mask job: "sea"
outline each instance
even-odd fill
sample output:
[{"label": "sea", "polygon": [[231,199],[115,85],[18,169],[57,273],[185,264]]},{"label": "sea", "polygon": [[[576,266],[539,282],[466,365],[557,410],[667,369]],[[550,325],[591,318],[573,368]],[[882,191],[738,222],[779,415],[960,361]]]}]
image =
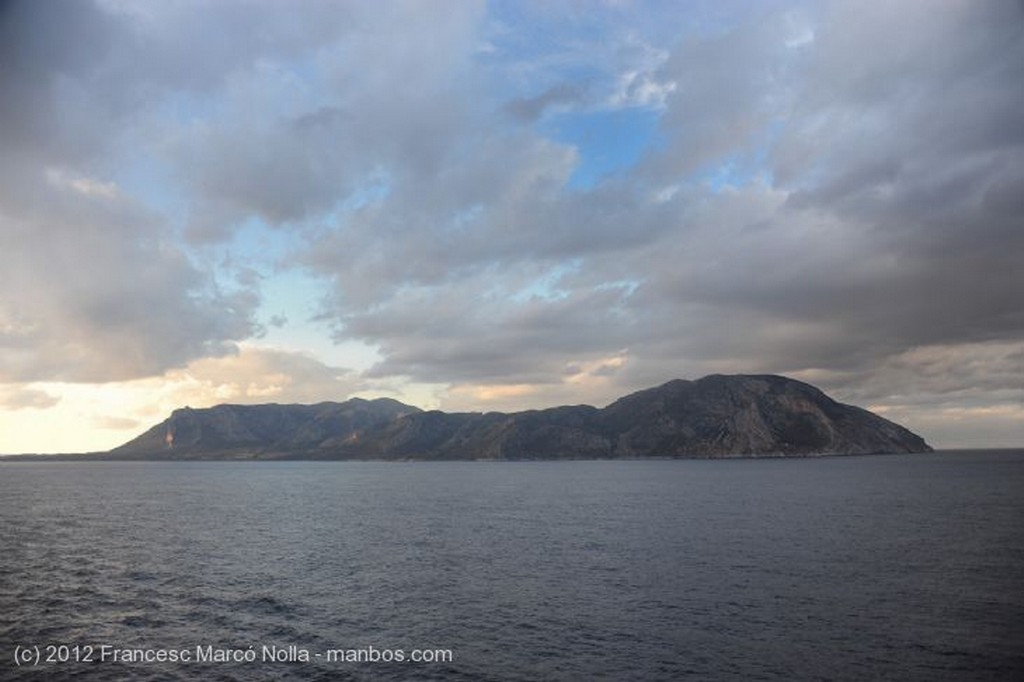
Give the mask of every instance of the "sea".
[{"label": "sea", "polygon": [[0,464],[0,680],[641,680],[1024,680],[1024,450],[792,459],[493,462],[13,462]]}]

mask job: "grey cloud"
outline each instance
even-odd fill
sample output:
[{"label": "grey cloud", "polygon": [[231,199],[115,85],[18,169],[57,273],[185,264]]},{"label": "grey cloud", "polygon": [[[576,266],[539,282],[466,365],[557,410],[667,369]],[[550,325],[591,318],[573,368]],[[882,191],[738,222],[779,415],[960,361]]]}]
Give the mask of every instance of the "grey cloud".
[{"label": "grey cloud", "polygon": [[348,12],[334,3],[309,2],[300,13],[281,3],[228,0],[212,4],[202,2],[134,3],[56,0],[49,2],[14,0],[0,8],[0,60],[6,66],[0,73],[0,111],[5,115],[0,135],[6,150],[19,150],[52,163],[86,162],[93,156],[106,154],[123,134],[158,113],[166,97],[185,95],[201,97],[220,93],[237,73],[254,68],[269,56],[280,58],[312,50],[346,30]]},{"label": "grey cloud", "polygon": [[59,106],[62,98],[75,95],[73,82],[90,78],[98,68],[117,29],[117,23],[90,2],[36,2],[21,0],[2,4],[0,8],[0,83],[0,142],[8,160],[41,157],[50,161],[70,157],[80,159],[102,145],[102,132],[91,115],[97,107],[91,105],[64,111]]},{"label": "grey cloud", "polygon": [[[776,156],[786,167],[785,182],[800,188],[792,197],[802,205],[829,212],[865,233],[878,256],[891,258],[895,267],[847,305],[854,319],[870,323],[903,346],[990,339],[1023,331],[1020,305],[1014,292],[1024,290],[1024,278],[1012,263],[1024,248],[1024,235],[1019,228],[1020,215],[992,205],[990,197],[1001,195],[1018,182],[1024,161],[1024,139],[1018,113],[1024,105],[1022,90],[1007,85],[1020,79],[1024,55],[1024,22],[1019,8],[1008,3],[873,8],[864,14],[856,5],[839,5],[819,37],[817,69],[808,80],[803,100],[822,109],[801,112],[778,145]],[[813,144],[816,154],[806,157],[803,171],[794,173],[789,161]],[[815,96],[832,103],[826,108]]]},{"label": "grey cloud", "polygon": [[0,386],[0,407],[7,410],[38,409],[43,409],[54,406],[60,402],[60,398],[41,390],[20,386]]},{"label": "grey cloud", "polygon": [[[305,260],[315,271],[331,278],[335,286],[328,304],[329,314],[372,314],[386,308],[403,290],[421,288],[448,299],[447,288],[461,291],[465,282],[472,281],[480,293],[513,296],[532,287],[545,287],[544,281],[578,261],[587,262],[603,254],[609,264],[626,253],[657,242],[671,223],[660,210],[646,208],[636,193],[626,188],[605,188],[601,193],[565,196],[561,190],[570,169],[564,152],[528,141],[518,149],[497,147],[507,158],[500,176],[479,166],[481,173],[493,178],[487,198],[447,204],[444,197],[459,197],[458,178],[449,186],[444,175],[431,182],[397,188],[386,203],[361,210],[318,243]],[[470,178],[478,167],[473,160],[458,175]],[[609,271],[596,273],[595,287],[606,284]],[[618,280],[637,276],[633,273],[624,273]]]},{"label": "grey cloud", "polygon": [[546,110],[553,107],[577,104],[584,100],[585,92],[583,88],[572,84],[564,83],[550,87],[536,96],[514,99],[505,105],[505,110],[515,118],[523,122],[531,123],[543,116]]},{"label": "grey cloud", "polygon": [[269,401],[287,403],[313,403],[325,400],[345,400],[353,393],[367,388],[367,382],[350,369],[328,365],[304,353],[270,348],[243,347],[236,352],[217,358],[206,358],[195,361],[185,369],[171,375],[175,379],[188,378],[179,389],[180,403],[196,405],[207,405],[229,401],[239,403],[263,403]]},{"label": "grey cloud", "polygon": [[503,290],[489,297],[486,292],[497,283],[487,274],[441,288],[409,291],[382,308],[345,317],[344,335],[380,342],[384,359],[370,371],[373,376],[403,375],[434,382],[488,381],[498,383],[546,383],[559,381],[570,359],[581,360],[600,355],[616,336],[615,325],[620,322],[623,292],[615,290],[582,292],[551,300],[537,296],[511,300]]},{"label": "grey cloud", "polygon": [[127,94],[158,98],[171,92],[220,95],[238,75],[321,49],[347,33],[355,23],[353,15],[359,9],[324,0],[310,0],[298,11],[290,5],[270,0],[223,0],[213,4],[199,0],[152,3],[114,1],[92,3],[106,10],[108,20],[116,22],[120,28],[107,47],[108,58],[94,83],[104,97],[120,98]]},{"label": "grey cloud", "polygon": [[77,189],[37,178],[29,203],[9,191],[0,192],[0,291],[0,320],[5,331],[0,336],[5,351],[0,362],[0,377],[8,381],[56,380],[71,381],[105,381],[153,375],[197,357],[225,352],[231,341],[248,337],[254,330],[251,318],[259,298],[251,291],[222,292],[176,248],[163,239],[166,234],[159,220],[124,199],[90,196]]},{"label": "grey cloud", "polygon": [[[6,152],[0,160],[0,339],[0,377],[8,381],[107,381],[153,375],[200,357],[221,355],[259,331],[252,318],[260,297],[252,285],[224,285],[176,245],[173,227],[126,195],[104,177],[121,162],[161,148],[143,139],[158,129],[159,105],[182,88],[210,89],[224,85],[231,74],[260,58],[268,40],[282,51],[308,49],[311,40],[331,29],[331,22],[316,20],[323,7],[296,14],[280,5],[260,8],[250,3],[224,3],[202,14],[186,4],[125,5],[84,2],[5,3],[0,11],[0,52],[5,68],[0,71],[0,139]],[[255,41],[232,36],[233,27],[248,25],[246,17],[270,21]],[[225,21],[200,22],[216,15]]]},{"label": "grey cloud", "polygon": [[206,237],[220,238],[239,220],[250,215],[260,215],[275,224],[309,217],[330,209],[334,203],[355,189],[357,171],[367,172],[367,167],[347,169],[346,131],[340,119],[323,119],[315,125],[308,118],[275,127],[237,127],[211,130],[190,138],[187,149],[176,151],[185,184],[191,185],[206,204],[192,226],[191,236],[201,241]]},{"label": "grey cloud", "polygon": [[821,383],[842,399],[858,404],[880,406],[887,416],[926,433],[944,447],[1012,447],[1018,444],[1022,435],[1020,426],[1024,417],[1024,343],[1014,340],[918,347],[890,357],[854,377],[827,378]]},{"label": "grey cloud", "polygon": [[95,425],[100,428],[118,431],[135,430],[143,426],[143,423],[137,419],[114,416],[97,417],[94,420]]},{"label": "grey cloud", "polygon": [[956,397],[959,405],[971,407],[971,401],[961,401],[963,392],[968,391],[980,400],[973,406],[983,406],[985,397],[1002,396],[1024,407],[1024,342],[1004,340],[913,348],[888,358],[858,389],[858,398],[865,400],[877,400],[885,398],[885,385],[896,378],[907,394]]},{"label": "grey cloud", "polygon": [[[780,17],[744,22],[733,31],[683,43],[665,64],[663,76],[679,83],[663,115],[669,146],[633,176],[655,188],[685,183],[669,202],[644,202],[641,186],[597,188],[576,204],[555,184],[517,194],[505,212],[490,195],[479,212],[479,232],[443,242],[444,213],[422,223],[390,217],[390,224],[411,226],[391,243],[377,242],[370,227],[352,253],[374,255],[351,265],[359,275],[336,274],[339,332],[378,344],[386,359],[374,371],[430,380],[506,382],[555,381],[553,372],[578,353],[595,356],[628,347],[630,361],[615,380],[636,385],[690,371],[835,371],[832,387],[854,393],[864,377],[915,347],[981,343],[1020,335],[1024,329],[1018,292],[1024,290],[1017,261],[1024,247],[1015,197],[1021,165],[1020,131],[1006,123],[1021,109],[1015,75],[1020,27],[991,6],[957,5],[961,18],[933,12],[928,5],[901,5],[890,15],[860,17],[852,4],[805,14],[816,26],[813,42],[793,47]],[[561,297],[534,300],[524,318],[472,291],[516,291],[503,276],[527,259],[554,264],[574,257],[578,271],[563,280]],[[776,170],[774,183],[717,191],[685,182],[685,173],[706,163],[763,152]],[[603,283],[636,281],[634,294],[602,300]],[[511,186],[533,166],[506,162],[500,181]],[[409,206],[435,206],[457,189],[437,184],[429,202],[408,201]],[[340,230],[338,247],[321,251],[320,271],[328,273],[347,232]],[[412,310],[401,301],[402,290],[427,284]],[[377,278],[390,284],[364,300],[359,287]],[[898,41],[903,29],[915,33],[909,51]],[[970,104],[950,104],[946,91],[966,96]],[[368,227],[394,207],[375,208]],[[953,375],[962,386],[971,383],[971,372]]]},{"label": "grey cloud", "polygon": [[377,6],[352,6],[347,16],[345,37],[316,49],[314,44],[302,57],[322,88],[310,89],[269,59],[290,56],[281,49],[265,56],[269,66],[262,63],[233,77],[222,115],[193,128],[183,129],[164,149],[179,170],[178,177],[195,198],[193,234],[198,240],[223,238],[234,224],[254,214],[274,224],[320,219],[347,201],[359,203],[369,186],[380,180],[397,182],[405,175],[429,176],[442,170],[451,156],[465,153],[459,131],[475,115],[469,89],[475,86],[468,68],[473,29],[479,15],[476,5],[461,5],[439,13],[417,3],[395,3]]},{"label": "grey cloud", "polygon": [[768,143],[768,127],[785,115],[791,100],[796,57],[785,44],[790,32],[784,14],[758,9],[750,13],[729,31],[686,35],[659,70],[658,79],[676,85],[666,96],[661,128],[668,141],[666,148],[646,161],[645,172],[655,177],[681,178],[689,173],[735,156],[740,163],[751,163],[758,147]]}]

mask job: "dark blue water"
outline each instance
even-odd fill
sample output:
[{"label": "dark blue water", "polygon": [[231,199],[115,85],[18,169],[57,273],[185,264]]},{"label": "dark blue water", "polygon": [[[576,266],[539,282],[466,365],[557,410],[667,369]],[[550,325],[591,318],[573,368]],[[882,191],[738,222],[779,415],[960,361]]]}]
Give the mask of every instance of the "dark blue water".
[{"label": "dark blue water", "polygon": [[[479,463],[18,463],[0,465],[0,679],[169,680],[197,679],[484,680],[1024,680],[1024,451],[789,460]],[[254,651],[255,662],[118,662],[100,659],[101,647],[144,651]],[[452,651],[451,661],[386,663],[366,659],[376,652]],[[262,661],[264,646],[294,647],[292,661]],[[363,662],[327,660],[328,650],[361,650]],[[15,666],[15,647],[30,659],[39,646],[41,663]]]}]

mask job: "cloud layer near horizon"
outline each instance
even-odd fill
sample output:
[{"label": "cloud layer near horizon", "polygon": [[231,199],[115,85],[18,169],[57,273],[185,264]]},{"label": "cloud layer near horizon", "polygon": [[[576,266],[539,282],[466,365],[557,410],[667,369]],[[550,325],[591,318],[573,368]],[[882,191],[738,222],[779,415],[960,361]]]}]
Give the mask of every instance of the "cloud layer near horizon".
[{"label": "cloud layer near horizon", "polygon": [[[933,429],[951,409],[964,417],[960,433],[1020,443],[1024,373],[1024,121],[1024,10],[1013,2],[782,2],[708,7],[634,4],[448,3],[442,10],[423,3],[107,2],[8,2],[0,16],[0,215],[0,376],[5,404],[39,411],[59,400],[36,386],[46,382],[100,383],[162,377],[199,365],[227,385],[268,368],[238,361],[237,346],[260,340],[283,317],[343,343],[358,342],[376,351],[376,360],[338,385],[335,362],[311,360],[306,347],[278,347],[264,358],[327,393],[411,385],[435,386],[440,406],[467,409],[516,408],[566,402],[602,403],[631,389],[710,372],[776,372],[807,379],[842,398]],[[300,273],[316,284],[316,322],[268,307],[265,290],[281,273]],[[311,376],[301,357],[323,368],[324,384]]]}]

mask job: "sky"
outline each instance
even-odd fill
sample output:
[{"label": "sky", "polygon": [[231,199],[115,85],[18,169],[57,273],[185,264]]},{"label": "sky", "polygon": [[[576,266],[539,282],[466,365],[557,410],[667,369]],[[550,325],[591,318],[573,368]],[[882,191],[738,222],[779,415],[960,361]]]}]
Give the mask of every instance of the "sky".
[{"label": "sky", "polygon": [[712,373],[777,373],[813,383],[831,395],[905,424],[939,448],[1024,446],[1024,4],[1008,0],[585,2],[513,1],[19,0],[0,3],[0,453],[102,451],[126,441],[182,406],[391,397],[429,409],[504,411],[583,403],[601,406],[633,390]]}]

